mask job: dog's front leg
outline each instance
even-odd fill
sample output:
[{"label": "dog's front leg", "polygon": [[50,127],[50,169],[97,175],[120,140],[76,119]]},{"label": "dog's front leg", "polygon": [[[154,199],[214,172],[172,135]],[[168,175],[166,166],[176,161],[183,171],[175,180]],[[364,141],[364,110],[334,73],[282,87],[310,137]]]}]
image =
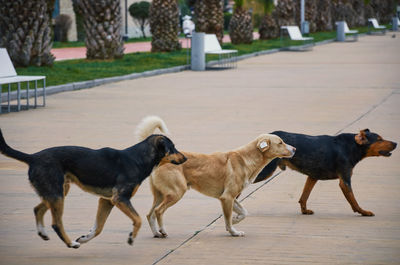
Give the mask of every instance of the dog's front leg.
[{"label": "dog's front leg", "polygon": [[312,215],[314,213],[311,209],[307,209],[307,201],[311,192],[317,181],[317,179],[314,179],[308,176],[305,185],[303,189],[303,192],[299,200],[300,205],[302,214],[308,215]]},{"label": "dog's front leg", "polygon": [[241,231],[237,231],[232,225],[232,214],[234,201],[234,197],[233,197],[228,194],[224,193],[219,199],[221,202],[225,221],[226,229],[232,236],[244,236],[245,233]]},{"label": "dog's front leg", "polygon": [[248,214],[247,210],[235,199],[234,202],[233,207],[233,211],[239,215],[233,217],[232,220],[233,224],[236,224],[243,220]]},{"label": "dog's front leg", "polygon": [[87,235],[83,235],[76,240],[77,242],[82,243],[86,243],[95,237],[100,234],[103,229],[105,223],[114,205],[110,202],[112,201],[102,198],[100,198],[98,204],[98,208],[95,223],[93,227]]},{"label": "dog's front leg", "polygon": [[358,204],[356,200],[353,192],[351,187],[350,178],[348,178],[346,182],[344,181],[342,177],[340,179],[339,185],[345,197],[350,204],[354,212],[357,212],[364,216],[374,216],[374,213],[370,211],[363,210]]}]

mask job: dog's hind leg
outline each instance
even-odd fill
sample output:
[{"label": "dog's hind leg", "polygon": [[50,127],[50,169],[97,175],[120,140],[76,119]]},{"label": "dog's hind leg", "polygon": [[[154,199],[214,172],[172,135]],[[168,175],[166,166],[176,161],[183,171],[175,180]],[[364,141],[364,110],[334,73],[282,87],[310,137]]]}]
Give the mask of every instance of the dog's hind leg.
[{"label": "dog's hind leg", "polygon": [[[34,210],[38,235],[44,240],[49,240],[49,238],[45,230],[44,225],[44,219],[43,221],[44,216],[48,209],[48,207],[44,201],[43,201],[35,207]],[[64,197],[68,194],[70,187],[70,186],[69,182],[65,182],[64,185]]]},{"label": "dog's hind leg", "polygon": [[132,245],[136,237],[139,230],[140,230],[141,224],[142,222],[140,217],[130,202],[129,199],[120,198],[116,200],[114,199],[113,198],[113,203],[126,215],[132,220],[134,228],[133,227],[133,232],[130,233],[128,239],[127,244]]},{"label": "dog's hind leg", "polygon": [[159,205],[162,201],[162,195],[159,191],[152,187],[153,195],[153,203],[152,207],[149,212],[147,216],[147,219],[150,227],[154,236],[155,237],[160,238],[158,237],[163,237],[162,234],[157,231],[156,221],[155,208],[159,206]]},{"label": "dog's hind leg", "polygon": [[52,214],[52,227],[57,234],[64,243],[70,248],[79,248],[80,245],[81,244],[75,241],[71,241],[64,229],[62,221],[63,210],[64,206],[64,202],[63,197],[58,197],[60,198],[47,200],[47,204],[48,204]]},{"label": "dog's hind leg", "polygon": [[314,179],[308,176],[305,185],[303,189],[303,192],[299,200],[300,205],[302,214],[309,215],[313,214],[314,213],[312,210],[308,209],[307,208],[306,204],[310,194],[317,181],[317,179]]},{"label": "dog's hind leg", "polygon": [[34,211],[36,222],[37,231],[39,236],[44,240],[49,240],[49,238],[45,230],[44,225],[44,221],[43,219],[44,215],[48,209],[48,207],[44,201],[43,201],[37,205],[34,209]]},{"label": "dog's hind leg", "polygon": [[358,204],[356,200],[349,181],[346,182],[348,183],[347,185],[341,177],[340,180],[339,185],[345,197],[350,204],[354,212],[357,212],[364,216],[374,216],[374,213],[370,211],[363,210]]},{"label": "dog's hind leg", "polygon": [[232,223],[235,224],[236,224],[243,220],[248,214],[247,210],[235,199],[234,202],[233,207],[233,211],[239,215],[233,217],[232,219]]},{"label": "dog's hind leg", "polygon": [[104,227],[104,225],[114,205],[110,202],[112,201],[102,198],[100,198],[98,203],[98,207],[95,224],[87,235],[83,235],[77,239],[76,240],[77,242],[82,243],[86,243],[101,233]]},{"label": "dog's hind leg", "polygon": [[225,221],[226,229],[232,236],[244,236],[244,232],[240,231],[237,231],[232,225],[232,215],[234,200],[234,198],[228,194],[224,193],[223,193],[221,197],[218,198],[221,202]]}]

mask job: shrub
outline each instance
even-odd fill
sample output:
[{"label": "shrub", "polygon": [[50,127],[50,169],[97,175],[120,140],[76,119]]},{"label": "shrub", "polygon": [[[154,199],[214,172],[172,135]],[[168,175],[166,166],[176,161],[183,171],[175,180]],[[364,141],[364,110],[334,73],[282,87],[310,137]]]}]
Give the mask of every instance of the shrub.
[{"label": "shrub", "polygon": [[136,2],[129,6],[129,12],[135,22],[136,21],[139,25],[142,32],[144,38],[145,36],[146,38],[145,31],[145,26],[148,24],[149,16],[150,3],[146,1],[142,1],[140,2]]},{"label": "shrub", "polygon": [[72,24],[72,20],[70,16],[65,14],[60,14],[60,15],[56,17],[55,22],[54,35],[55,41],[66,42],[68,41],[68,33],[70,29]]}]

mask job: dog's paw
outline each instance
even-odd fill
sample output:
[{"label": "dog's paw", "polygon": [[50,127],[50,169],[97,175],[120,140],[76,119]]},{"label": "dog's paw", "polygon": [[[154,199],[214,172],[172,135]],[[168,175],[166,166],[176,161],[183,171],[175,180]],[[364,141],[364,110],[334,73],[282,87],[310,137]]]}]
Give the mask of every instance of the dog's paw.
[{"label": "dog's paw", "polygon": [[38,234],[43,240],[48,241],[50,239],[47,234],[46,234],[42,232],[38,232]]},{"label": "dog's paw", "polygon": [[77,241],[73,241],[69,244],[68,245],[69,248],[73,248],[76,249],[80,247],[80,243],[76,242]]},{"label": "dog's paw", "polygon": [[164,238],[166,237],[162,234],[158,232],[155,232],[154,234],[154,238]]},{"label": "dog's paw", "polygon": [[231,227],[232,228],[227,228],[227,232],[228,230],[230,234],[235,237],[241,237],[245,235],[246,234],[242,231],[237,231],[235,228]]},{"label": "dog's paw", "polygon": [[365,210],[361,212],[362,216],[375,216],[375,214],[374,213],[370,211],[365,211]]},{"label": "dog's paw", "polygon": [[134,242],[134,239],[132,235],[132,232],[130,232],[127,242],[128,244],[132,246]]},{"label": "dog's paw", "polygon": [[241,237],[245,236],[245,233],[242,231],[236,231],[233,233],[231,233],[232,236],[237,237]]},{"label": "dog's paw", "polygon": [[160,229],[159,231],[161,235],[162,238],[166,238],[168,236],[167,232],[163,229]]},{"label": "dog's paw", "polygon": [[128,244],[132,246],[134,242],[134,239],[130,237],[129,237],[127,241]]},{"label": "dog's paw", "polygon": [[315,213],[313,211],[309,209],[304,209],[306,210],[302,210],[302,214],[307,215],[311,215]]}]

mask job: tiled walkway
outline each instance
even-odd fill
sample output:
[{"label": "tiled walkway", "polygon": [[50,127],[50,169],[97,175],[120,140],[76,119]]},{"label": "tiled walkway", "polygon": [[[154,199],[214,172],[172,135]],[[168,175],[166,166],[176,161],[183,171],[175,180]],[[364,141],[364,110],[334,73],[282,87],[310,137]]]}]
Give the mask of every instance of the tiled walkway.
[{"label": "tiled walkway", "polygon": [[[95,148],[105,147],[124,148],[135,144],[134,133],[136,124],[146,115],[153,114],[160,115],[166,121],[177,149],[208,153],[236,148],[248,142],[261,133],[282,130],[312,134],[334,134],[340,131],[353,132],[366,128],[379,133],[386,138],[400,143],[400,33],[393,38],[391,33],[384,36],[361,37],[357,43],[333,43],[316,47],[311,52],[281,52],[240,61],[237,69],[223,71],[183,72],[114,83],[78,91],[61,93],[49,96],[45,108],[0,115],[0,126],[9,145],[29,153],[53,146],[64,145],[79,145]],[[243,203],[250,215],[235,227],[247,234],[243,238],[232,238],[226,232],[221,218],[212,223],[221,213],[220,203],[193,190],[188,191],[182,200],[168,210],[164,220],[169,237],[165,239],[153,239],[145,217],[153,201],[147,179],[131,201],[143,219],[142,228],[133,247],[125,243],[133,224],[120,211],[114,209],[101,235],[79,249],[67,249],[52,230],[50,213],[46,214],[45,222],[51,241],[43,241],[36,234],[35,223],[32,209],[40,201],[29,184],[26,165],[0,155],[0,264],[81,264],[152,264],[157,261],[161,264],[399,264],[400,257],[400,150],[395,150],[390,158],[367,158],[355,168],[352,183],[357,200],[362,207],[375,213],[376,217],[362,217],[353,213],[339,188],[337,181],[318,182],[311,194],[308,205],[316,213],[311,216],[301,216],[297,202],[302,190],[306,177],[288,169],[266,185],[250,185],[240,198],[254,191]],[[64,222],[67,232],[72,239],[86,234],[93,225],[98,199],[74,186],[66,199]]]}]

